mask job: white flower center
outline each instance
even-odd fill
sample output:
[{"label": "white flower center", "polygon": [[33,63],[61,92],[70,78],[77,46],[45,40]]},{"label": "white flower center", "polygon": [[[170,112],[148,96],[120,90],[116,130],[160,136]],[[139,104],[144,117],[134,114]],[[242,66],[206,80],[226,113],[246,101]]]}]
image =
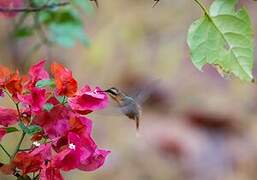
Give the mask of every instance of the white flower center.
[{"label": "white flower center", "polygon": [[70,145],[69,143],[69,148],[73,150],[75,150],[76,146],[75,145],[71,143]]},{"label": "white flower center", "polygon": [[37,147],[41,146],[39,145],[41,144],[37,141],[34,141],[32,144]]}]

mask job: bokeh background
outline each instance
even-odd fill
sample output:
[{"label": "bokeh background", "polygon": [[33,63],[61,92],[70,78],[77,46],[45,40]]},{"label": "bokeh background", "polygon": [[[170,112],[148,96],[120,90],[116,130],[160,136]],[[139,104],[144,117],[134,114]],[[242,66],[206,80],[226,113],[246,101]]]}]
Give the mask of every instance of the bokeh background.
[{"label": "bokeh background", "polygon": [[[88,48],[78,43],[74,48],[49,47],[45,46],[34,52],[29,52],[35,39],[14,41],[7,35],[12,28],[10,20],[0,16],[0,63],[13,68],[18,68],[24,73],[31,64],[43,58],[47,59],[48,65],[54,61],[61,62],[71,69],[81,85],[87,84],[104,88],[115,86],[129,93],[144,89],[145,85],[155,79],[159,79],[160,83],[154,85],[151,95],[143,106],[143,113],[139,135],[137,135],[134,122],[119,114],[109,113],[96,113],[91,115],[94,122],[94,136],[98,145],[112,151],[103,168],[91,173],[76,171],[65,174],[66,179],[109,180],[226,180],[255,180],[257,176],[257,87],[256,83],[246,83],[232,77],[225,79],[220,76],[213,67],[206,66],[203,72],[196,71],[191,62],[186,41],[187,31],[191,23],[201,15],[201,11],[192,0],[162,0],[155,8],[151,8],[153,2],[149,0],[99,0],[100,7],[84,17],[85,30],[90,39],[91,43]],[[248,8],[252,21],[256,45],[257,23],[257,3],[251,0],[244,0],[240,3]],[[9,149],[17,142],[17,135],[10,135],[2,143]],[[0,105],[12,105],[7,99],[1,99]],[[0,175],[1,180],[10,180],[15,178]],[[255,78],[257,75],[257,66],[255,66]],[[207,5],[212,1],[203,1]]]}]

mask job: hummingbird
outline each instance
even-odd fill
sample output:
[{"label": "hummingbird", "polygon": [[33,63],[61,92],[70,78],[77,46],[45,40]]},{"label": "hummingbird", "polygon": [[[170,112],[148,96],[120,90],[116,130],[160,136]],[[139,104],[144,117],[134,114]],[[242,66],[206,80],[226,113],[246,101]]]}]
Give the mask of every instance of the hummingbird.
[{"label": "hummingbird", "polygon": [[151,95],[156,88],[157,84],[161,83],[160,82],[160,79],[154,79],[156,80],[151,80],[150,82],[145,84],[138,93],[134,96],[127,95],[126,93],[119,89],[115,87],[112,87],[104,91],[118,104],[119,108],[119,112],[120,111],[130,119],[134,120],[136,123],[136,129],[139,130],[141,116],[142,114],[142,105]]},{"label": "hummingbird", "polygon": [[139,126],[141,113],[141,106],[133,97],[129,96],[117,88],[113,87],[106,90],[104,91],[115,101],[116,101],[122,113],[132,120],[136,121],[136,129],[139,130]]}]

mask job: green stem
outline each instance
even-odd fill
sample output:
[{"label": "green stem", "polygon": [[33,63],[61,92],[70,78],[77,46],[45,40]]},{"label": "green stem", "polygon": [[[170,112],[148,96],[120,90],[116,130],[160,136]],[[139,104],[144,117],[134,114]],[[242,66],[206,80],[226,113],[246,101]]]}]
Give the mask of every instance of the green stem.
[{"label": "green stem", "polygon": [[197,5],[201,8],[206,15],[208,15],[208,11],[205,7],[200,0],[194,0]]},{"label": "green stem", "polygon": [[[22,135],[18,143],[14,152],[12,156],[13,159],[19,150],[23,141],[26,134],[23,130]],[[15,103],[19,118],[19,119],[21,123],[21,115],[19,107],[19,104],[17,103]]]},{"label": "green stem", "polygon": [[11,156],[8,152],[2,145],[1,143],[0,146],[3,151],[4,151],[7,156],[11,159]]},{"label": "green stem", "polygon": [[12,156],[13,159],[19,150],[23,141],[26,134],[27,133],[23,132],[21,137],[18,143],[14,152]]}]

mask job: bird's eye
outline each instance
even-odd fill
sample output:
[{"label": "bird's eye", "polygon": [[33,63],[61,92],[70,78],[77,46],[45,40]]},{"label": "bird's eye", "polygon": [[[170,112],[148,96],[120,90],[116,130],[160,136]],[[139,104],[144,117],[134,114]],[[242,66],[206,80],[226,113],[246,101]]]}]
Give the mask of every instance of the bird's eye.
[{"label": "bird's eye", "polygon": [[114,88],[112,88],[112,90],[111,88],[109,92],[114,95],[118,95],[118,90]]}]

